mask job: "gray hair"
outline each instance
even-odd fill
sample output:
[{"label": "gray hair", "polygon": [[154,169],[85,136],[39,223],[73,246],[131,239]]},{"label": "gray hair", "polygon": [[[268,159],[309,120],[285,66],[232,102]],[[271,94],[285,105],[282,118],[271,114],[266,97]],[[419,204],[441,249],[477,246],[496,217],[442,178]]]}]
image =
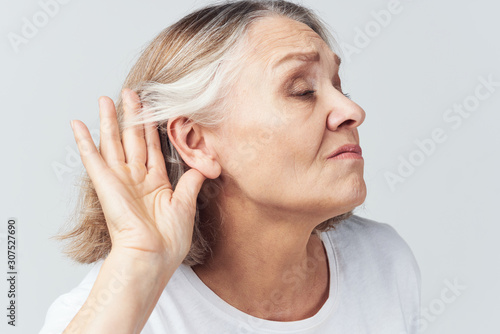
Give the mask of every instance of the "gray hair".
[{"label": "gray hair", "polygon": [[[117,113],[120,126],[120,135],[125,127],[152,122],[157,122],[168,175],[174,190],[180,178],[189,168],[169,140],[166,130],[167,120],[178,117],[184,117],[204,127],[215,128],[223,122],[226,116],[225,94],[237,75],[239,48],[245,40],[249,27],[260,19],[272,16],[286,17],[305,24],[318,34],[332,50],[339,54],[334,40],[325,23],[308,8],[286,1],[269,1],[246,0],[226,2],[205,7],[186,16],[160,33],[145,49],[125,80],[123,88],[131,88],[139,94],[143,105],[136,120],[124,123],[121,96],[117,102]],[[82,177],[78,226],[58,239],[74,239],[65,252],[79,263],[91,263],[106,256],[112,247],[105,220],[94,188],[87,174]],[[202,264],[211,252],[218,230],[224,219],[222,209],[214,199],[223,190],[219,179],[206,179],[198,196],[192,243],[191,248],[183,263],[189,265]],[[352,211],[329,219],[317,226],[313,232],[317,234],[332,227],[337,223],[351,216]]]}]

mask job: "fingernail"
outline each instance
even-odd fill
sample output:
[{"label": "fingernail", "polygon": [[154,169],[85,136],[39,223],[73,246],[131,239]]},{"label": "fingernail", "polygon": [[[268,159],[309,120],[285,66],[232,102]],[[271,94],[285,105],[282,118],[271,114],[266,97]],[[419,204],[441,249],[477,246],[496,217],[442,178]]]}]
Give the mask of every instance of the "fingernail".
[{"label": "fingernail", "polygon": [[125,99],[129,96],[127,95],[129,95],[127,90],[125,88],[122,92],[122,98]]},{"label": "fingernail", "polygon": [[74,130],[73,124],[73,120],[71,120],[70,123],[72,130]]}]

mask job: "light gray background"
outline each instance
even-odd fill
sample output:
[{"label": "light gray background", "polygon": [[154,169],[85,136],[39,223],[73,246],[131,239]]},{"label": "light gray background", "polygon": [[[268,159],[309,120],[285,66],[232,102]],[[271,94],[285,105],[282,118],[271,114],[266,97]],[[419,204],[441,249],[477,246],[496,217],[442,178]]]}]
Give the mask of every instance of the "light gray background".
[{"label": "light gray background", "polygon": [[[393,225],[411,247],[420,265],[422,276],[422,306],[427,315],[425,333],[499,333],[498,319],[500,288],[498,205],[500,159],[499,154],[500,86],[486,99],[456,128],[442,118],[448,109],[465,101],[471,102],[480,77],[500,82],[498,5],[488,0],[460,1],[400,0],[400,10],[378,34],[373,30],[369,44],[347,59],[342,73],[345,89],[366,111],[367,117],[360,129],[361,142],[364,152],[368,198],[356,214]],[[97,99],[101,94],[116,98],[122,83],[142,47],[164,28],[187,13],[209,1],[95,1],[69,1],[16,51],[9,40],[9,33],[21,34],[24,17],[33,23],[33,16],[43,10],[38,0],[3,1],[0,8],[1,88],[2,127],[1,136],[1,192],[0,197],[2,277],[5,277],[5,228],[8,217],[18,217],[19,236],[18,327],[14,329],[6,325],[6,278],[0,280],[1,319],[0,332],[5,333],[36,333],[42,326],[47,309],[54,299],[77,285],[88,270],[87,266],[75,265],[61,255],[60,244],[48,238],[57,232],[74,204],[75,194],[73,182],[83,167],[72,155],[76,148],[69,123],[70,119],[80,119],[96,132],[99,125]],[[356,29],[375,29],[373,11],[387,10],[389,0],[362,0],[352,1],[310,0],[301,2],[316,10],[332,26],[343,45],[356,45]],[[385,177],[387,172],[397,173],[400,158],[418,157],[416,140],[423,140],[439,127],[447,138],[403,181],[391,189]],[[446,291],[448,281],[466,287],[456,292]],[[55,172],[54,165],[70,170],[62,175]]]}]

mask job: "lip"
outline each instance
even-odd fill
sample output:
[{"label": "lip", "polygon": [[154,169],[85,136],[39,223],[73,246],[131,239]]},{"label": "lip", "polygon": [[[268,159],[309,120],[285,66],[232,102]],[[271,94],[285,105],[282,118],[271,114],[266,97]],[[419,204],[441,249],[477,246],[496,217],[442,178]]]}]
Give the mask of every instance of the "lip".
[{"label": "lip", "polygon": [[346,159],[347,157],[358,158],[362,158],[362,150],[360,146],[355,144],[347,144],[340,147],[329,155],[328,159],[337,157],[342,154],[347,153],[349,153],[345,155]]}]

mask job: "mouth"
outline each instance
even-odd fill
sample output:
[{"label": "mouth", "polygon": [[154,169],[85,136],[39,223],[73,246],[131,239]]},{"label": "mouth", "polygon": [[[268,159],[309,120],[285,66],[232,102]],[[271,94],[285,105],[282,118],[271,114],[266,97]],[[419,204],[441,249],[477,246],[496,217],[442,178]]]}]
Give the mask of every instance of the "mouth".
[{"label": "mouth", "polygon": [[360,146],[355,144],[348,144],[342,146],[333,152],[332,152],[328,158],[329,159],[363,159],[362,154],[362,150]]}]

